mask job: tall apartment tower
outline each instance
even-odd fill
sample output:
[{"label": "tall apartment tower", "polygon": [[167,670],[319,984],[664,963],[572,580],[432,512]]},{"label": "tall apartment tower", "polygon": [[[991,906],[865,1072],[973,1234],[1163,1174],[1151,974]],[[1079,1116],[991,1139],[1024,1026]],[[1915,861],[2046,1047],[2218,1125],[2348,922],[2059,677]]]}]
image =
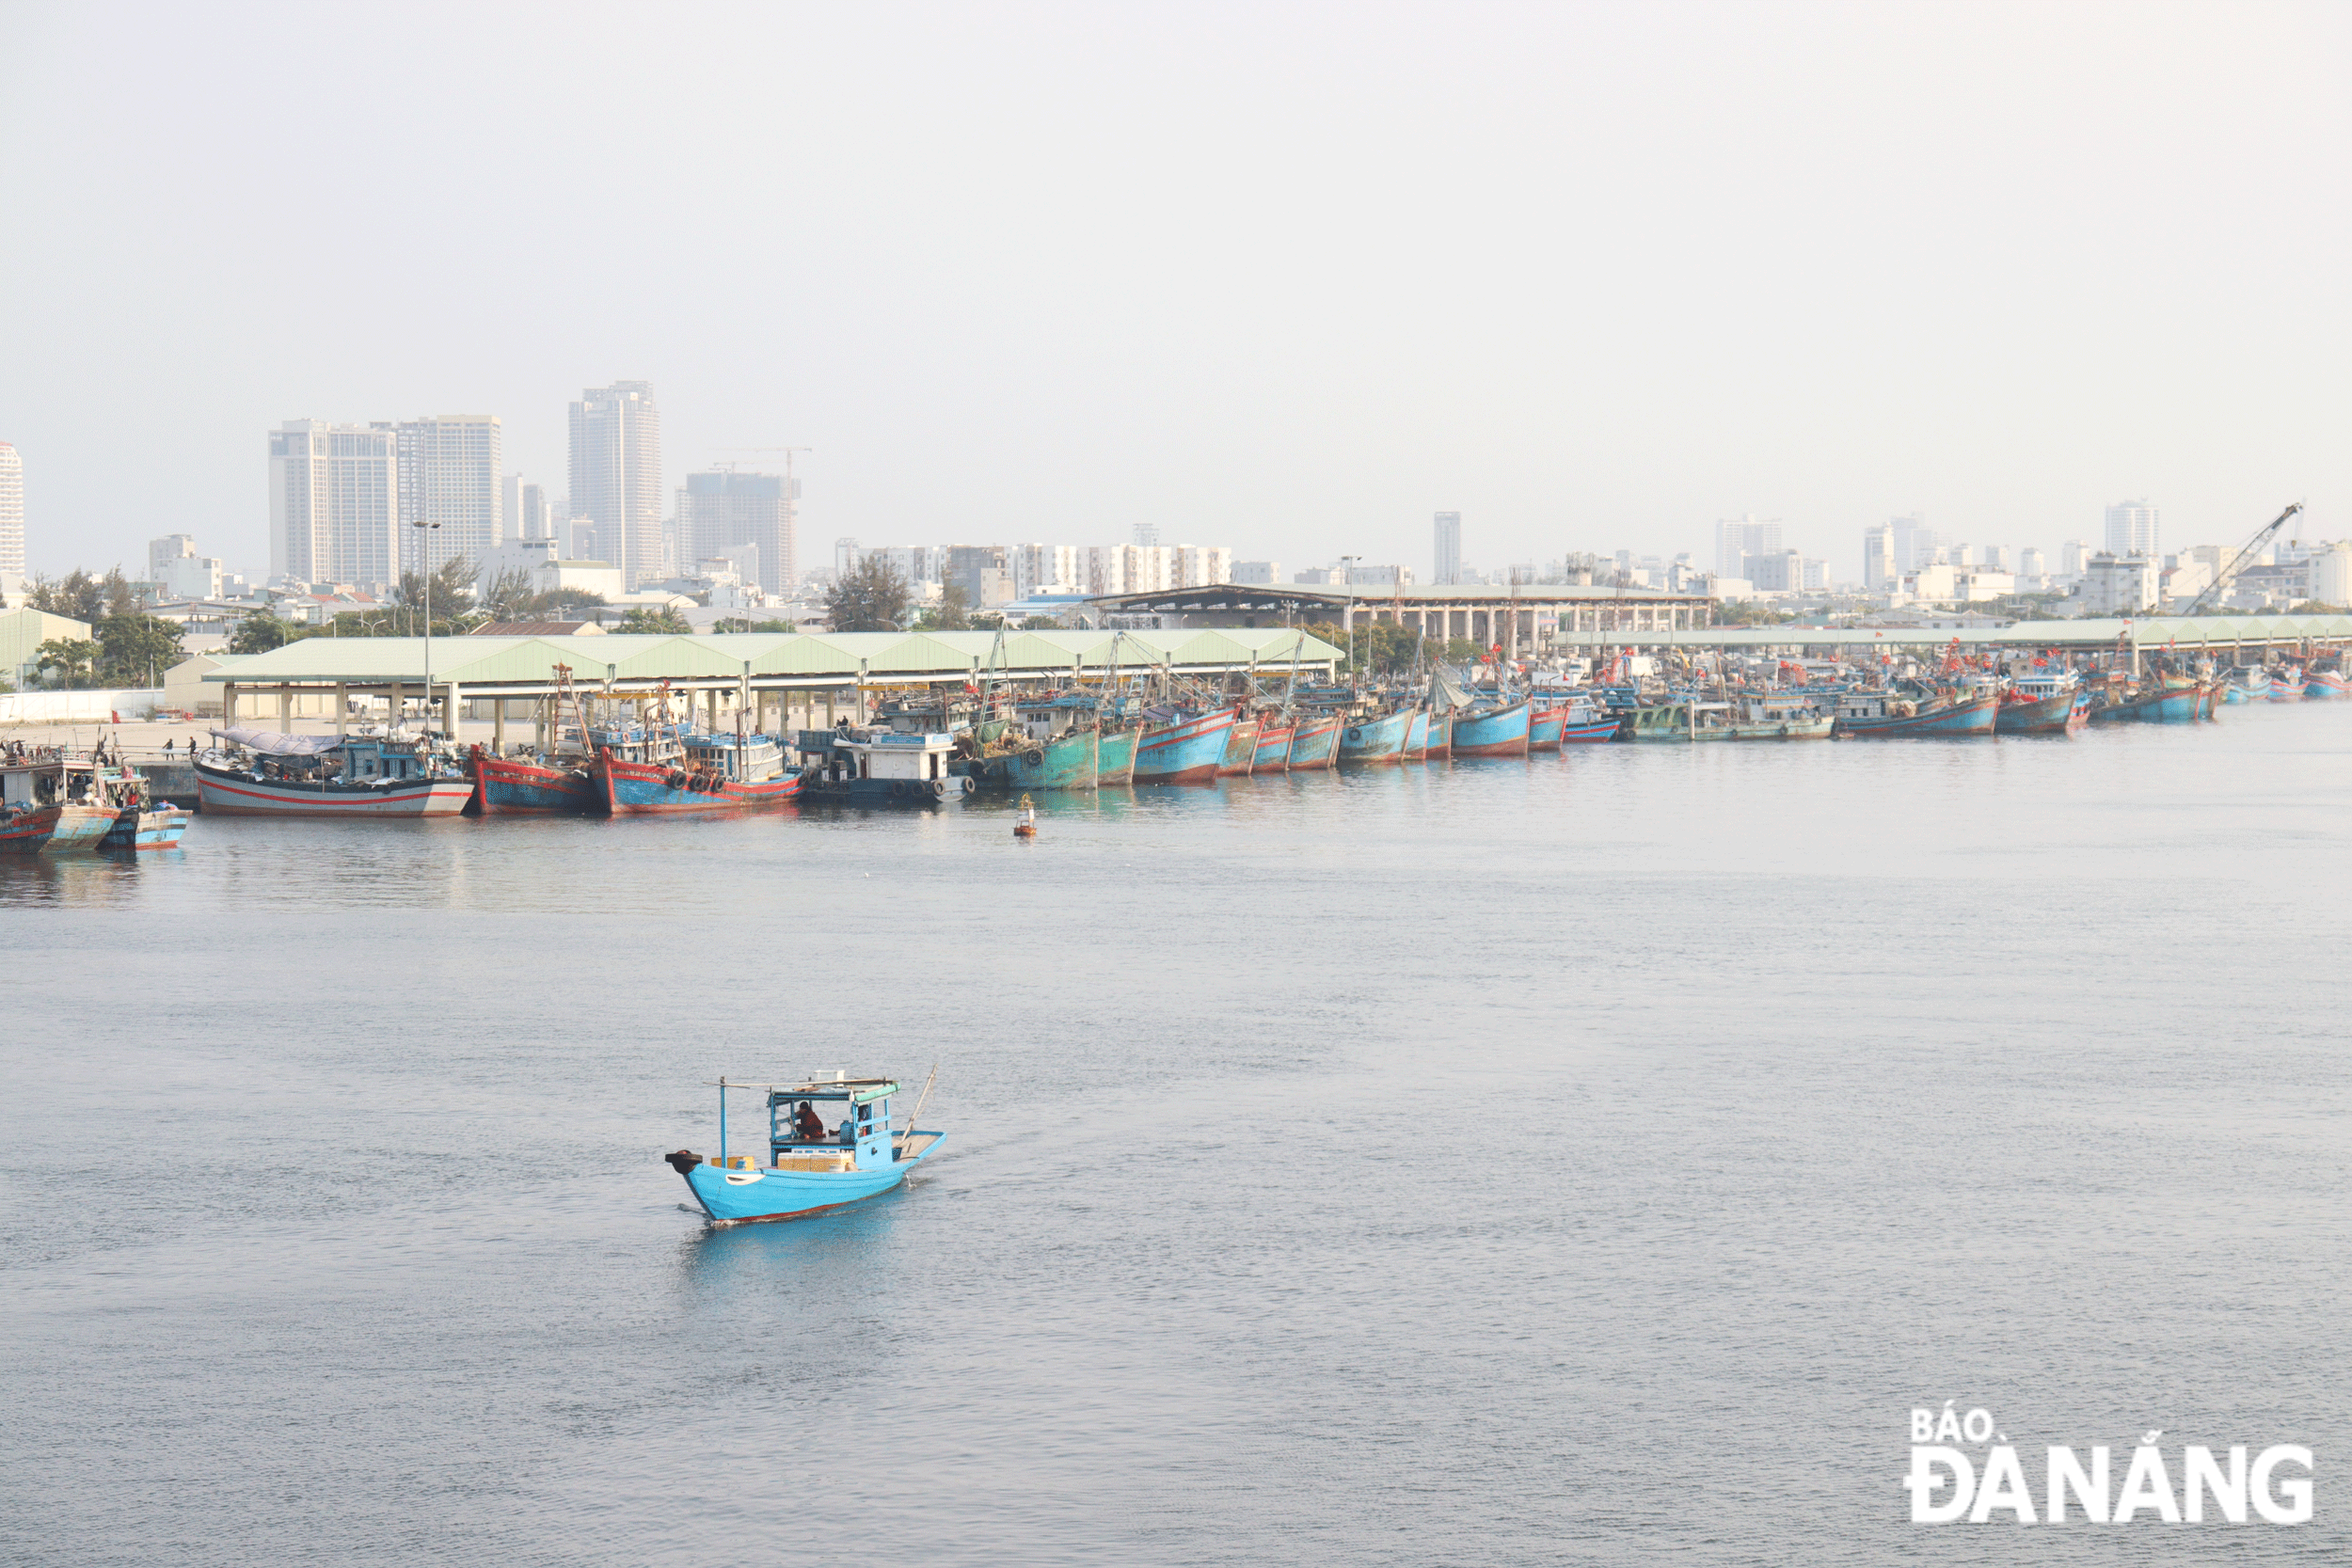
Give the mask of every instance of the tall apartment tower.
[{"label": "tall apartment tower", "polygon": [[798,579],[796,505],[797,482],[785,476],[737,472],[688,474],[685,486],[675,493],[681,572],[699,561],[716,558],[720,550],[748,545],[757,546],[757,583],[771,594],[787,594]]},{"label": "tall apartment tower", "polygon": [[0,574],[22,577],[25,570],[23,468],[21,456],[12,444],[0,440]]},{"label": "tall apartment tower", "polygon": [[1040,593],[1060,593],[1082,592],[1084,586],[1081,553],[1076,546],[1026,542],[1011,546],[1011,569],[1015,597],[1026,598]]},{"label": "tall apartment tower", "polygon": [[581,400],[570,404],[569,504],[574,516],[591,519],[601,557],[620,568],[626,592],[662,576],[662,524],[660,417],[650,382],[623,380],[604,388],[585,389]]},{"label": "tall apartment tower", "polygon": [[521,474],[509,474],[502,483],[501,501],[502,543],[542,540],[553,537],[551,508],[542,485],[525,483]]},{"label": "tall apartment tower", "polygon": [[1863,576],[1866,592],[1876,594],[1889,591],[1895,584],[1899,575],[1895,541],[1895,529],[1891,523],[1866,528],[1863,539]]},{"label": "tall apartment tower", "polygon": [[2105,515],[2105,543],[2107,552],[2119,557],[2137,555],[2156,558],[2159,554],[2158,511],[2142,499],[2108,506]]},{"label": "tall apartment tower", "polygon": [[1458,510],[1434,514],[1434,585],[1454,585],[1460,581],[1462,561],[1461,518]]},{"label": "tall apartment tower", "polygon": [[273,577],[306,582],[391,583],[397,581],[401,553],[397,510],[401,498],[398,431],[390,421],[339,425],[316,420],[293,420],[268,434],[271,520],[271,569]]},{"label": "tall apartment tower", "polygon": [[499,419],[481,415],[452,415],[399,422],[399,515],[403,525],[433,525],[404,530],[404,562],[408,569],[434,569],[450,561],[461,559],[479,566],[503,540],[501,483],[502,437]]}]

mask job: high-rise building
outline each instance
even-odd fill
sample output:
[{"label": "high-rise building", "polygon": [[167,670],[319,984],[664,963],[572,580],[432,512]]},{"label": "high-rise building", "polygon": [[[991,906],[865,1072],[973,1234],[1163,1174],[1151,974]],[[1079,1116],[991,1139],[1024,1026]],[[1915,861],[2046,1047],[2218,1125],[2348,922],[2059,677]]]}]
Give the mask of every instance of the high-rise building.
[{"label": "high-rise building", "polygon": [[1891,523],[1867,527],[1863,538],[1863,579],[1866,592],[1872,594],[1889,592],[1896,584],[1900,573],[1895,546],[1895,531]]},{"label": "high-rise building", "polygon": [[478,566],[501,543],[501,433],[499,420],[493,416],[452,415],[399,422],[399,517],[404,527],[404,561],[408,568],[437,568],[445,562],[461,559]]},{"label": "high-rise building", "polygon": [[309,419],[289,420],[269,435],[272,576],[297,581],[386,584],[397,581],[401,558],[397,509],[401,497],[398,433],[390,421],[341,425]]},{"label": "high-rise building", "polygon": [[1461,518],[1458,510],[1434,514],[1434,585],[1456,585],[1461,579],[1462,556]]},{"label": "high-rise building", "polygon": [[1085,592],[1079,548],[1071,546],[1030,543],[1011,546],[1011,566],[1015,597],[1027,598],[1040,594],[1066,594]]},{"label": "high-rise building", "polygon": [[20,577],[25,572],[24,534],[24,516],[22,458],[11,443],[0,441],[0,573]]},{"label": "high-rise building", "polygon": [[1225,546],[1201,546],[1181,544],[1170,547],[1171,588],[1193,588],[1231,582],[1232,569],[1232,551]]},{"label": "high-rise building", "polygon": [[519,506],[513,518],[508,520],[508,535],[515,540],[532,541],[554,538],[552,511],[542,485],[526,483],[519,486]]},{"label": "high-rise building", "polygon": [[2090,552],[2087,542],[2069,539],[2062,544],[2060,551],[2060,575],[2070,578],[2080,577],[2086,570]]},{"label": "high-rise building", "polygon": [[798,579],[795,480],[780,475],[723,471],[691,474],[675,495],[680,561],[716,559],[723,549],[747,544],[758,546],[757,581],[769,593],[787,595]]},{"label": "high-rise building", "polygon": [[2117,556],[2138,555],[2155,559],[2161,551],[2157,510],[2142,499],[2108,506],[2105,515],[2105,543],[2107,553]]},{"label": "high-rise building", "polygon": [[1274,561],[1235,562],[1232,568],[1232,583],[1244,585],[1273,585],[1282,582],[1280,562]]},{"label": "high-rise building", "polygon": [[1746,576],[1745,563],[1749,557],[1776,556],[1782,551],[1780,524],[1776,520],[1760,522],[1751,515],[1745,515],[1740,519],[1720,519],[1715,526],[1715,571],[1720,578],[1742,578]]},{"label": "high-rise building", "polygon": [[569,503],[574,515],[592,521],[600,557],[620,569],[625,591],[633,592],[644,582],[659,580],[663,567],[660,415],[649,382],[623,380],[604,388],[586,388],[581,400],[570,404]]},{"label": "high-rise building", "polygon": [[1922,515],[1914,515],[1894,517],[1890,522],[1897,569],[1902,572],[1910,572],[1948,560],[1949,540],[1947,536],[1928,527]]},{"label": "high-rise building", "polygon": [[1172,587],[1170,549],[1163,546],[1123,545],[1092,546],[1087,550],[1087,592],[1094,596],[1165,591]]},{"label": "high-rise building", "polygon": [[2039,578],[2045,574],[2045,562],[2042,551],[2035,547],[2027,546],[2020,549],[2017,564],[2017,573],[2021,576]]}]

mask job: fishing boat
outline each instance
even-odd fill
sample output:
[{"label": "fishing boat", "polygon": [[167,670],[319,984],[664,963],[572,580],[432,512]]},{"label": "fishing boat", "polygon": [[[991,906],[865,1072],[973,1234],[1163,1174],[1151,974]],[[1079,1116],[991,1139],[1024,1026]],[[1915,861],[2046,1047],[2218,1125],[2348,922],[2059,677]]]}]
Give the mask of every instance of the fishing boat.
[{"label": "fishing boat", "polygon": [[1522,699],[1502,705],[1463,710],[1454,713],[1449,752],[1454,758],[1527,756],[1532,715],[1530,701]]},{"label": "fishing boat", "polygon": [[28,802],[10,802],[0,806],[0,854],[33,855],[44,849],[54,834],[63,808],[56,804],[44,805]]},{"label": "fishing boat", "polygon": [[2330,700],[2342,698],[2352,693],[2352,683],[2341,670],[2332,668],[2312,670],[2306,677],[2304,695],[2307,700]]},{"label": "fishing boat", "polygon": [[[896,1188],[945,1139],[945,1132],[913,1127],[923,1102],[919,1098],[903,1129],[893,1118],[901,1085],[890,1079],[852,1079],[839,1072],[796,1084],[749,1085],[720,1079],[719,1153],[707,1156],[683,1148],[662,1157],[685,1180],[696,1203],[712,1222],[721,1225],[797,1218],[842,1207]],[[765,1098],[768,1135],[753,1152],[735,1153],[730,1146],[726,1101],[729,1089],[756,1091]],[[824,1124],[833,1108],[839,1108],[838,1125],[828,1130]]]},{"label": "fishing boat", "polygon": [[1235,708],[1223,707],[1187,717],[1170,710],[1147,710],[1147,724],[1138,742],[1133,776],[1135,784],[1181,784],[1213,783],[1222,766],[1229,736],[1237,717]]},{"label": "fishing boat", "polygon": [[2267,700],[2273,702],[2298,702],[2303,701],[2306,688],[2301,672],[2293,666],[2281,666],[2280,670],[2270,680],[2265,694]]},{"label": "fishing boat", "polygon": [[2039,669],[2013,678],[1997,712],[1995,733],[2006,735],[2068,734],[2081,730],[2089,722],[2091,702],[2090,689],[2069,671]]},{"label": "fishing boat", "polygon": [[956,752],[956,737],[945,733],[851,725],[846,719],[834,730],[800,731],[798,749],[804,762],[797,782],[807,797],[866,804],[933,805],[962,800],[977,792],[976,779],[951,770]]},{"label": "fishing boat", "polygon": [[1769,694],[1744,696],[1714,702],[1692,700],[1664,705],[1645,705],[1633,709],[1626,737],[1631,740],[1693,743],[1828,739],[1834,732],[1835,717],[1819,713],[1804,697]]},{"label": "fishing boat", "polygon": [[1335,768],[1343,719],[1333,713],[1302,717],[1296,724],[1287,764],[1290,772],[1327,770]]},{"label": "fishing boat", "polygon": [[1252,773],[1276,773],[1287,770],[1296,726],[1292,720],[1270,713],[1261,720],[1253,750]]},{"label": "fishing boat", "polygon": [[1617,738],[1625,722],[1623,714],[1608,708],[1590,695],[1581,693],[1570,700],[1565,714],[1561,738],[1564,747],[1570,745],[1607,743]]},{"label": "fishing boat", "polygon": [[148,784],[135,769],[119,763],[100,765],[96,770],[96,803],[112,806],[116,815],[98,842],[98,847],[111,852],[175,848],[183,837],[190,816],[169,802],[151,799]]},{"label": "fishing boat", "polygon": [[1411,711],[1402,711],[1379,717],[1352,720],[1343,728],[1339,759],[1344,763],[1375,765],[1401,763],[1405,740],[1412,720]]},{"label": "fishing boat", "polygon": [[1413,711],[1401,752],[1402,760],[1407,762],[1422,762],[1426,760],[1431,714],[1424,708],[1417,708]]},{"label": "fishing boat", "polygon": [[1012,791],[1095,788],[1098,781],[1100,740],[1094,698],[1079,694],[1061,694],[1016,703],[1013,722],[990,742],[980,760],[980,775],[990,787]]},{"label": "fishing boat", "polygon": [[1099,787],[1132,784],[1139,734],[1136,728],[1106,729],[1100,732],[1098,738],[1097,782]]},{"label": "fishing boat", "polygon": [[1253,718],[1238,715],[1231,729],[1222,760],[1217,770],[1218,776],[1248,776],[1253,769],[1260,721]]},{"label": "fishing boat", "polygon": [[590,765],[583,760],[562,762],[544,756],[498,756],[477,744],[469,752],[468,771],[474,784],[474,797],[468,809],[474,815],[582,815],[601,812],[605,807]]},{"label": "fishing boat", "polygon": [[1451,746],[1454,724],[1453,714],[1449,711],[1433,709],[1429,712],[1424,758],[1431,761],[1450,760],[1452,754]]},{"label": "fishing boat", "polygon": [[119,764],[108,764],[98,754],[78,758],[56,747],[19,754],[0,767],[0,852],[56,854],[99,848],[120,812],[119,785],[110,787],[109,779],[135,777]]},{"label": "fishing boat", "polygon": [[2229,703],[2239,704],[2266,699],[2270,683],[2269,672],[2260,665],[2235,667],[2228,673],[2225,699]]},{"label": "fishing boat", "polygon": [[385,736],[326,736],[285,735],[240,726],[210,732],[224,744],[204,751],[195,761],[200,810],[208,815],[358,818],[408,818],[452,816],[462,813],[474,793],[474,783],[424,738],[405,740]]},{"label": "fishing boat", "polygon": [[2174,686],[2150,680],[2135,688],[2109,686],[2103,701],[2094,700],[2089,714],[2090,723],[2130,722],[2187,722],[2199,718],[2204,698],[2198,685]]},{"label": "fishing boat", "polygon": [[1834,719],[1834,734],[1842,738],[1942,738],[1992,736],[1995,733],[1999,697],[1996,691],[1986,690],[1949,695],[1941,693],[1907,694],[1899,690],[1861,689],[1839,693]]},{"label": "fishing boat", "polygon": [[1535,705],[1531,710],[1529,746],[1530,752],[1561,751],[1567,709],[1565,705],[1552,703]]},{"label": "fishing boat", "polygon": [[662,755],[667,747],[654,746],[644,760],[631,759],[601,747],[590,773],[609,813],[614,816],[747,809],[788,803],[803,787],[800,773],[787,766],[776,738],[759,734],[694,735],[675,743],[675,754]]}]

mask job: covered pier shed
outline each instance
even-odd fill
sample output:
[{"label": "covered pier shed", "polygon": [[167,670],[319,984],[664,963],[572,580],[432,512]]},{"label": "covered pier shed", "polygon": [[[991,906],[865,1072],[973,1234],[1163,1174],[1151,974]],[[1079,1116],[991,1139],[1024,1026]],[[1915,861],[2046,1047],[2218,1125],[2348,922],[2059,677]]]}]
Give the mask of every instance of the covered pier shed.
[{"label": "covered pier shed", "polygon": [[1852,657],[1875,647],[1913,651],[1958,644],[1971,651],[2052,649],[2075,653],[2123,649],[2136,660],[2140,651],[2185,651],[2224,656],[2227,662],[2259,661],[2268,656],[2352,643],[2352,614],[2274,614],[2021,621],[1988,626],[1932,626],[1830,627],[1799,626],[1700,628],[1655,636],[1609,632],[1563,635],[1562,641],[1582,648],[1640,647],[1806,651],[1824,657]]},{"label": "covered pier shed", "polygon": [[339,734],[353,696],[385,696],[396,714],[409,698],[439,705],[444,731],[467,699],[491,699],[500,746],[509,700],[539,702],[542,726],[563,665],[582,695],[651,701],[666,692],[702,704],[714,721],[722,710],[743,709],[750,726],[769,733],[771,705],[782,729],[829,727],[844,710],[863,719],[867,697],[876,691],[993,680],[1029,685],[1090,685],[1161,673],[1196,677],[1242,673],[1332,672],[1342,651],[1311,636],[1274,627],[1159,631],[1057,631],[663,635],[563,637],[462,636],[432,639],[428,690],[425,639],[312,637],[257,655],[225,658],[202,679],[220,692],[224,723],[275,719],[287,730],[295,695],[330,692]]}]

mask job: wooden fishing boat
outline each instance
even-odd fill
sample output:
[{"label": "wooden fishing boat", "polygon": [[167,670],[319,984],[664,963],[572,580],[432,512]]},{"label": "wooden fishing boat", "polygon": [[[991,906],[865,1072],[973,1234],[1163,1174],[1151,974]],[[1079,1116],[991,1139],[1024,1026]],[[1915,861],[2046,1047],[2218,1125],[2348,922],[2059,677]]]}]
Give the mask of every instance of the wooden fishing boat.
[{"label": "wooden fishing boat", "polygon": [[1624,716],[1586,694],[1581,693],[1570,700],[1564,720],[1562,730],[1562,746],[1607,743],[1617,738],[1624,723]]},{"label": "wooden fishing boat", "polygon": [[2228,684],[2225,695],[2229,703],[2245,703],[2267,699],[2270,681],[2269,672],[2261,665],[2236,667],[2228,673]]},{"label": "wooden fishing boat", "polygon": [[1222,760],[1217,770],[1218,776],[1245,776],[1253,771],[1260,721],[1249,718],[1237,718],[1231,730]]},{"label": "wooden fishing boat", "polygon": [[1404,744],[1412,717],[1411,712],[1399,712],[1376,718],[1350,721],[1343,729],[1339,759],[1344,763],[1375,765],[1401,763]]},{"label": "wooden fishing boat", "polygon": [[2196,686],[2172,687],[2152,682],[2137,689],[2109,693],[2106,703],[2094,702],[2088,717],[2092,723],[2128,722],[2188,722],[2199,717],[2203,696]]},{"label": "wooden fishing boat", "polygon": [[1139,734],[1136,728],[1102,731],[1098,738],[1097,783],[1101,787],[1132,784]]},{"label": "wooden fishing boat", "polygon": [[1290,752],[1293,744],[1296,726],[1291,721],[1270,716],[1262,720],[1254,746],[1251,772],[1256,773],[1276,773],[1287,770]]},{"label": "wooden fishing boat", "polygon": [[802,731],[797,744],[804,765],[795,783],[809,798],[840,800],[856,803],[927,806],[962,800],[978,790],[975,778],[951,770],[957,748],[954,736],[917,729],[890,730],[844,724],[832,731]]},{"label": "wooden fishing boat", "polygon": [[69,755],[61,750],[47,750],[0,765],[0,852],[56,854],[98,848],[119,815],[123,785],[108,782],[136,777],[120,765]]},{"label": "wooden fishing boat", "polygon": [[600,749],[590,771],[608,812],[615,816],[748,809],[789,803],[803,789],[802,775],[786,766],[781,746],[773,737],[762,735],[707,735],[682,740],[675,757],[631,761],[609,748]]},{"label": "wooden fishing boat", "polygon": [[1237,717],[1233,708],[1220,708],[1190,717],[1174,717],[1146,727],[1138,741],[1133,778],[1135,784],[1187,784],[1214,782],[1222,764],[1230,733]]},{"label": "wooden fishing boat", "polygon": [[1412,712],[1401,755],[1405,762],[1422,762],[1426,760],[1430,716],[1426,708],[1416,708]]},{"label": "wooden fishing boat", "polygon": [[56,804],[40,804],[27,802],[11,802],[0,807],[0,854],[31,855],[40,853],[54,834],[63,808]]},{"label": "wooden fishing boat", "polygon": [[2306,686],[2300,672],[2291,667],[2282,667],[2281,671],[2270,680],[2265,694],[2267,700],[2273,702],[2299,702],[2304,700]]},{"label": "wooden fishing boat", "polygon": [[[854,1203],[895,1188],[945,1140],[945,1132],[913,1127],[923,1101],[920,1098],[901,1127],[893,1115],[901,1085],[889,1079],[854,1079],[838,1073],[796,1084],[748,1085],[720,1079],[719,1153],[707,1156],[683,1148],[664,1156],[710,1221],[722,1225],[798,1218]],[[768,1114],[767,1136],[749,1153],[732,1152],[727,1123],[728,1089],[760,1092]],[[827,1130],[823,1110],[838,1106],[839,1126]]]},{"label": "wooden fishing boat", "polygon": [[1338,714],[1324,714],[1301,719],[1295,727],[1287,764],[1290,772],[1327,770],[1335,768],[1343,721]]},{"label": "wooden fishing boat", "polygon": [[1454,714],[1450,753],[1455,758],[1527,756],[1532,714],[1530,703],[1523,699],[1502,706],[1464,710]]},{"label": "wooden fishing boat", "polygon": [[1561,751],[1567,711],[1565,704],[1547,703],[1532,708],[1530,724],[1529,748],[1531,752]]},{"label": "wooden fishing boat", "polygon": [[2089,721],[2091,701],[2090,689],[2069,671],[2038,671],[2016,677],[2003,696],[1996,716],[1995,733],[2005,735],[2070,734],[2084,728]]},{"label": "wooden fishing boat", "polygon": [[1894,691],[1860,689],[1840,693],[1834,720],[1835,733],[1840,738],[1980,738],[1994,735],[2000,697],[1993,690],[1952,698],[1934,696],[1915,699]]},{"label": "wooden fishing boat", "polygon": [[1073,694],[1017,703],[1014,721],[989,746],[980,762],[980,775],[989,786],[1011,792],[1049,789],[1092,789],[1098,783],[1100,742],[1094,698]]},{"label": "wooden fishing boat", "polygon": [[1423,755],[1426,761],[1450,760],[1453,720],[1452,712],[1432,710],[1428,716],[1428,727]]},{"label": "wooden fishing boat", "polygon": [[2304,693],[2306,700],[2335,700],[2352,693],[2352,680],[2348,680],[2344,673],[2335,669],[2313,670],[2306,676]]},{"label": "wooden fishing boat", "polygon": [[462,814],[474,793],[474,782],[437,753],[428,741],[374,736],[291,736],[239,727],[211,732],[228,744],[203,752],[195,762],[200,809],[208,815],[386,819],[451,816]]}]

